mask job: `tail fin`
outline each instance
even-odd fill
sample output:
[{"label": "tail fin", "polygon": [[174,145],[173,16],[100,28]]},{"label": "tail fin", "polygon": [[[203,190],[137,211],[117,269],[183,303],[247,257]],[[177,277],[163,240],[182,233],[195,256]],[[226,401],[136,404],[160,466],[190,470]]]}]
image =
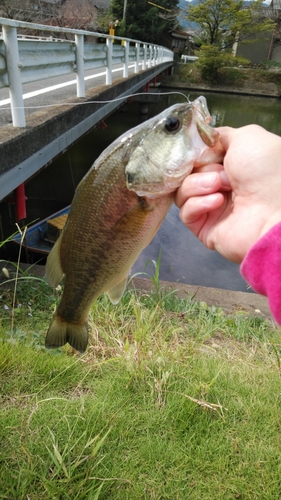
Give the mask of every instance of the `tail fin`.
[{"label": "tail fin", "polygon": [[88,343],[88,326],[87,322],[81,324],[74,324],[65,322],[60,320],[56,312],[52,320],[46,336],[45,343],[46,348],[56,348],[60,347],[64,345],[68,342],[71,346],[77,350],[82,353],[86,350]]}]

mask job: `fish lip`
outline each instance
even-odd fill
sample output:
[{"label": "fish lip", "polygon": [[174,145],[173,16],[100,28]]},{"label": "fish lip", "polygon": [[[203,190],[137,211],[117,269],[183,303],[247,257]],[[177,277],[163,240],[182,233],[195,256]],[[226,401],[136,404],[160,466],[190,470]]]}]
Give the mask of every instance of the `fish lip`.
[{"label": "fish lip", "polygon": [[[159,184],[159,190],[157,190],[157,185],[150,184],[152,185],[147,184],[144,189],[139,188],[141,187],[131,185],[126,183],[128,190],[136,193],[138,197],[159,198],[170,194],[178,189],[184,179],[188,174],[188,172],[178,177],[174,178],[173,179],[177,182],[171,186],[165,186],[165,178],[163,179],[163,183]],[[164,177],[170,178],[171,178],[165,175]]]},{"label": "fish lip", "polygon": [[[208,124],[212,121],[212,117],[209,111],[206,98],[203,96],[199,96],[191,103],[192,109],[194,113],[199,113],[199,114],[205,123]],[[198,106],[199,102],[202,107],[203,111],[202,112],[199,108],[198,110]]]},{"label": "fish lip", "polygon": [[134,186],[132,183],[131,185],[127,183],[126,182],[127,189],[132,192],[136,193],[137,196],[141,197],[158,198],[163,196],[177,189],[178,188],[174,188],[170,190],[165,190],[164,186],[165,185],[161,183],[158,190],[155,189],[155,185],[151,185],[147,184],[143,190],[140,186]]},{"label": "fish lip", "polygon": [[159,189],[161,190],[156,192],[154,188],[154,191],[150,191],[149,188],[149,186],[146,186],[148,189],[143,190],[139,188],[136,186],[131,185],[131,186],[127,184],[127,189],[132,192],[134,192],[137,196],[141,198],[145,197],[154,198],[158,198],[165,195],[167,192],[161,189]]},{"label": "fish lip", "polygon": [[182,167],[180,170],[176,170],[170,173],[165,173],[163,174],[165,178],[179,180],[180,178],[180,182],[188,175],[189,175],[192,170],[193,166],[193,165],[194,164],[186,166],[187,167],[183,169]]},{"label": "fish lip", "polygon": [[169,195],[174,192],[175,192],[177,188],[167,191],[161,191],[156,193],[144,191],[135,191],[136,194],[141,198],[147,198],[155,200],[158,199],[162,198]]}]

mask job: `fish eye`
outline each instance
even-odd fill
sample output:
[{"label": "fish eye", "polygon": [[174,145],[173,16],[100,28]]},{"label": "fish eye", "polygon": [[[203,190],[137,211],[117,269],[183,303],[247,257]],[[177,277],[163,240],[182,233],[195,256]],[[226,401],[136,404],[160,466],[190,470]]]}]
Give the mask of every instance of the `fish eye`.
[{"label": "fish eye", "polygon": [[180,120],[175,116],[168,116],[165,122],[165,124],[164,126],[167,132],[175,132],[180,129],[181,124]]}]

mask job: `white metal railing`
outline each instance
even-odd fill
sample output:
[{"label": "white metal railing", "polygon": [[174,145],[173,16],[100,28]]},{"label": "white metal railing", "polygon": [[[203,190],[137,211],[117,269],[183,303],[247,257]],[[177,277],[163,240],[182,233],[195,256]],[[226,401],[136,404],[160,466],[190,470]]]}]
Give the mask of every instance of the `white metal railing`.
[{"label": "white metal railing", "polygon": [[[65,39],[61,39],[56,37],[51,36],[53,35],[47,36],[34,35],[24,34],[17,34],[17,38],[20,39],[36,40],[53,41],[65,41]],[[0,39],[3,39],[3,34],[4,33],[0,32]]]},{"label": "white metal railing", "polygon": [[180,62],[184,63],[195,62],[199,59],[198,58],[197,56],[184,55],[181,55],[181,60]]},{"label": "white metal railing", "polygon": [[[101,67],[106,67],[106,85],[112,85],[112,66],[119,63],[123,64],[123,77],[127,79],[129,71],[129,63],[135,61],[134,72],[138,73],[140,69],[144,70],[162,63],[173,61],[174,53],[165,47],[135,40],[102,34],[88,31],[29,23],[4,18],[0,18],[0,25],[2,25],[2,37],[0,37],[0,87],[9,87],[13,126],[22,127],[26,126],[22,90],[22,84],[53,76],[59,76],[76,71],[77,97],[85,97],[84,71]],[[51,39],[47,37],[43,40],[39,36],[36,40],[31,35],[27,38],[17,33],[18,28],[45,32],[73,34],[74,40]],[[104,43],[97,43],[97,39],[104,39]],[[91,42],[85,41],[85,37],[94,40]]]}]

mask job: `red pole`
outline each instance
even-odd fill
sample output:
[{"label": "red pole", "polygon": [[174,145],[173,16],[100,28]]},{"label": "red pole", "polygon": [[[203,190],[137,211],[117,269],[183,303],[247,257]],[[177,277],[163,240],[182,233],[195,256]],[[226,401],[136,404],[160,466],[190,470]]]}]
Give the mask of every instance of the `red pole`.
[{"label": "red pole", "polygon": [[150,82],[147,82],[146,85],[146,90],[144,91],[149,92],[150,84]]},{"label": "red pole", "polygon": [[18,222],[26,218],[26,204],[25,187],[23,182],[22,184],[18,186],[15,190],[15,201],[16,217],[16,221]]}]

